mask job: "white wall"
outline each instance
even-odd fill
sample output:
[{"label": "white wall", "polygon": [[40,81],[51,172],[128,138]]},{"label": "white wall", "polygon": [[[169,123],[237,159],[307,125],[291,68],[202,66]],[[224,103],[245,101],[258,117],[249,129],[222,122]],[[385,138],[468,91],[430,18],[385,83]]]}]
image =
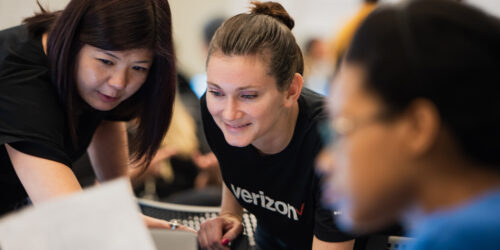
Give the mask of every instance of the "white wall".
[{"label": "white wall", "polygon": [[[23,18],[31,16],[36,11],[40,11],[36,3],[36,0],[0,0],[0,29],[12,26],[17,25],[21,22]],[[70,0],[38,0],[41,4],[51,10],[58,10],[63,8]]]},{"label": "white wall", "polygon": [[[248,10],[249,0],[170,0],[172,10],[174,30],[174,36],[180,68],[188,75],[190,75],[204,71],[204,53],[202,49],[201,34],[204,22],[211,17],[219,15],[230,16]],[[361,0],[274,0],[282,3],[296,21],[294,31],[299,43],[303,43],[309,36],[319,36],[325,38],[331,37],[356,10]],[[0,0],[0,29],[19,24],[23,18],[31,15],[38,10],[35,0]],[[468,2],[479,6],[496,15],[500,16],[500,0],[469,0]],[[70,0],[38,0],[50,10],[62,9]],[[381,0],[387,2],[394,2],[400,0]]]}]

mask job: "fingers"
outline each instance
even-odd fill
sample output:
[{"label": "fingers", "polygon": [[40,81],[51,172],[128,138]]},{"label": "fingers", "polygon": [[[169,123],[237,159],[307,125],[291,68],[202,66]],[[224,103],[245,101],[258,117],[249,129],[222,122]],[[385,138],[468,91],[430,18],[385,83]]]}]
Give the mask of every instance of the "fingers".
[{"label": "fingers", "polygon": [[238,224],[231,223],[231,226],[226,226],[227,228],[227,230],[225,230],[225,234],[222,236],[222,240],[227,240],[232,241],[235,239],[242,233],[243,229],[243,228],[241,223],[236,223]]},{"label": "fingers", "polygon": [[200,225],[200,229],[198,233],[199,241],[201,249],[210,249],[208,250],[217,249],[222,249],[223,246],[219,242],[221,238],[222,234],[223,223],[220,217],[208,220]]},{"label": "fingers", "polygon": [[142,215],[143,219],[145,223],[148,228],[154,228],[167,229],[171,229],[170,223],[164,220],[159,219],[151,217],[144,215]]},{"label": "fingers", "polygon": [[193,160],[197,166],[201,169],[205,169],[217,167],[218,163],[217,159],[213,153],[208,153],[204,155],[199,154],[194,156],[193,155]]},{"label": "fingers", "polygon": [[[148,228],[168,229],[172,229],[172,227],[170,223],[168,221],[151,217],[143,215],[142,215],[145,222]],[[175,229],[175,230],[179,230],[196,233],[198,232],[192,228],[182,225],[177,225]]]},{"label": "fingers", "polygon": [[[223,245],[222,242],[223,241],[222,236],[227,223],[234,224],[223,217],[216,217],[218,218],[211,219],[201,224],[198,234],[199,244],[202,249],[216,250],[220,250],[222,249],[227,250],[230,248]],[[229,230],[233,229],[229,226]]]},{"label": "fingers", "polygon": [[194,229],[190,227],[182,225],[179,225],[177,229],[175,230],[178,230],[190,232],[196,233],[198,232]]}]

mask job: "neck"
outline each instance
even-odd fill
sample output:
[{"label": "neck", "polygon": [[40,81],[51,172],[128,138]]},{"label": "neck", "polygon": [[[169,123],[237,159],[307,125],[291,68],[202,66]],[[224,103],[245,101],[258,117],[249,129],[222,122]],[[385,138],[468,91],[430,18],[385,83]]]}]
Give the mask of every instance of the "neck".
[{"label": "neck", "polygon": [[47,45],[48,33],[43,33],[42,38],[42,43],[43,49],[45,54],[47,55]]},{"label": "neck", "polygon": [[[418,191],[417,189],[417,198],[425,213],[430,213],[439,210],[451,208],[459,206],[477,197],[486,192],[500,187],[500,175],[491,170],[483,166],[465,164],[459,161],[449,161],[439,166],[435,164],[435,169],[441,169],[434,172],[430,175],[421,176],[422,182]],[[440,168],[443,166],[450,166],[448,167]]]},{"label": "neck", "polygon": [[263,138],[251,144],[257,148],[260,153],[264,155],[270,155],[278,153],[284,150],[292,140],[298,116],[299,110],[298,102],[296,102],[288,112],[282,112],[280,118],[274,125],[271,132]]}]

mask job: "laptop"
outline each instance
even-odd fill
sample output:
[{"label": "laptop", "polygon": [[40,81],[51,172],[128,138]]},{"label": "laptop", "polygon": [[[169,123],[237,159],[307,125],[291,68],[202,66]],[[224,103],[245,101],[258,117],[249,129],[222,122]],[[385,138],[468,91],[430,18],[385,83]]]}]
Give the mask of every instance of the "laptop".
[{"label": "laptop", "polygon": [[161,229],[149,229],[150,232],[157,250],[197,250],[198,248],[197,237],[196,233],[177,230]]}]

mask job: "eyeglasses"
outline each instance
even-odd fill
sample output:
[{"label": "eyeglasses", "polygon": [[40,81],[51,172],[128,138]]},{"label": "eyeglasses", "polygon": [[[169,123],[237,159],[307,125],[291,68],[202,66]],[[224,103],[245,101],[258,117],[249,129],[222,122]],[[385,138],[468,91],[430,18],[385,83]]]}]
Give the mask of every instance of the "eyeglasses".
[{"label": "eyeglasses", "polygon": [[369,116],[368,118],[356,120],[351,118],[352,119],[342,116],[340,116],[325,122],[321,124],[319,128],[320,134],[325,146],[332,146],[336,144],[340,138],[353,133],[361,128],[379,121],[386,120],[391,116],[386,112],[380,112],[375,115]]}]

